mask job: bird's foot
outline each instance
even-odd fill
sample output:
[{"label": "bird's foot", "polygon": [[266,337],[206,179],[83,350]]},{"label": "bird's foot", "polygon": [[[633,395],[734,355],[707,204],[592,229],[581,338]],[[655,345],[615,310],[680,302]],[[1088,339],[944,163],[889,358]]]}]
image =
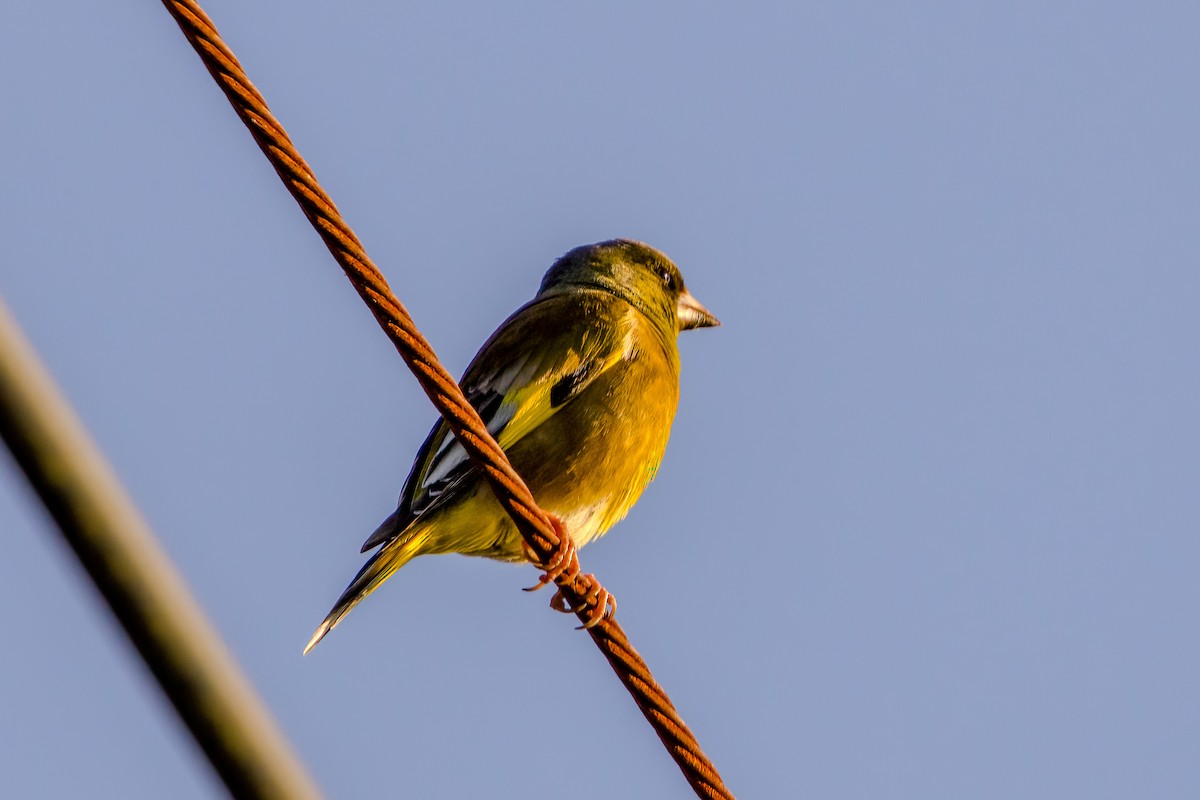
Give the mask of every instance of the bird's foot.
[{"label": "bird's foot", "polygon": [[[581,598],[582,604],[579,613],[584,623],[577,629],[590,629],[616,613],[616,598],[591,574],[581,574],[576,547],[562,520],[553,514],[547,515],[560,541],[547,563],[539,564],[537,555],[527,543],[523,543],[524,553],[529,560],[544,571],[535,586],[527,587],[524,591],[536,591],[566,575]],[[563,613],[576,613],[569,605],[560,588],[551,599],[550,608]]]},{"label": "bird's foot", "polygon": [[[584,589],[582,598],[584,602],[579,613],[585,617],[584,623],[576,628],[578,630],[589,629],[594,627],[604,620],[612,618],[616,612],[617,605],[616,598],[597,580],[594,574],[580,574],[576,579],[576,585]],[[560,589],[551,599],[550,604],[551,608],[562,613],[573,613]]]},{"label": "bird's foot", "polygon": [[555,550],[546,563],[541,563],[538,555],[526,542],[522,542],[525,556],[532,563],[544,571],[535,585],[524,589],[529,592],[536,591],[555,581],[564,574],[570,577],[578,574],[580,569],[576,547],[570,534],[562,520],[554,514],[547,515],[559,540]]}]

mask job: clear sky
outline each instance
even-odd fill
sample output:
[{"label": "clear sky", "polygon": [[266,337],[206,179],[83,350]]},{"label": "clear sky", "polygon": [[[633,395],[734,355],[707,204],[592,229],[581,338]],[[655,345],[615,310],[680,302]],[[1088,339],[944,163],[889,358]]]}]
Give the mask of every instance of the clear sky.
[{"label": "clear sky", "polygon": [[[620,620],[740,798],[1183,798],[1200,796],[1200,372],[1200,61],[1195,3],[759,3],[704,9],[693,3],[352,3],[209,0],[207,9],[451,371],[459,373],[491,330],[535,291],[545,267],[572,246],[619,235],[665,249],[725,327],[683,335],[682,403],[660,475],[628,519],[582,557],[620,600]],[[329,797],[531,797],[573,782],[570,797],[690,798],[686,784],[588,638],[527,593],[534,569],[458,557],[422,558],[408,566],[304,659],[300,648],[361,562],[358,545],[388,513],[435,413],[159,3],[8,4],[2,15],[0,290]],[[0,671],[0,794],[16,798],[215,798],[222,792],[7,458],[0,458],[0,603],[7,610]]]}]

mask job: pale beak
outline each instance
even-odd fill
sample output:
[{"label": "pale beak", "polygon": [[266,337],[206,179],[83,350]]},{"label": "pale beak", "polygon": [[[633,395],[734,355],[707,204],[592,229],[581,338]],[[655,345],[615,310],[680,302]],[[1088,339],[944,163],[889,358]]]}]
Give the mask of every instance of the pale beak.
[{"label": "pale beak", "polygon": [[679,297],[677,303],[677,323],[680,331],[698,328],[720,326],[719,320],[693,297],[689,292],[685,291]]}]

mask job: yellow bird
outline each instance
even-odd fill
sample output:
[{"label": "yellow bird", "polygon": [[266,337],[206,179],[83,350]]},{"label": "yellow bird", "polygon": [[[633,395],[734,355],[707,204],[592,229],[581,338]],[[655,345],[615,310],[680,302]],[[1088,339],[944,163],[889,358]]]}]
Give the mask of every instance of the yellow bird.
[{"label": "yellow bird", "polygon": [[[537,295],[505,321],[481,348],[459,384],[543,509],[561,520],[578,548],[598,537],[624,517],[656,473],[665,450],[678,399],[680,366],[676,338],[682,330],[720,325],[717,319],[687,291],[678,267],[661,252],[637,241],[613,240],[571,249],[546,272]],[[425,554],[458,553],[510,561],[525,560],[520,534],[443,420],[439,420],[418,452],[396,509],[365,542],[363,552],[380,546],[334,605],[304,650],[307,654],[352,608],[412,558]]]}]

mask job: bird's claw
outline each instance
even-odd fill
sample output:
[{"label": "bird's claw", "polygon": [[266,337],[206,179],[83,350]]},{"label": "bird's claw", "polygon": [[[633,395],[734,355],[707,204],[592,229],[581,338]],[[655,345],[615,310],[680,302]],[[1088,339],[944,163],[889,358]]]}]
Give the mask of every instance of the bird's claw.
[{"label": "bird's claw", "polygon": [[547,514],[558,538],[558,544],[549,561],[543,564],[527,542],[522,542],[524,553],[528,560],[544,571],[534,586],[524,588],[524,591],[531,592],[536,591],[555,581],[563,574],[571,575],[578,574],[579,566],[577,551],[572,538],[561,519],[552,514]]},{"label": "bird's claw", "polygon": [[[586,618],[582,625],[577,626],[577,630],[590,629],[615,615],[617,606],[616,598],[599,582],[593,574],[583,574],[576,579],[588,588],[583,597],[583,604],[580,611]],[[561,589],[551,599],[550,604],[551,608],[562,613],[575,613],[568,605]]]},{"label": "bird's claw", "polygon": [[[577,629],[589,629],[614,616],[616,611],[616,598],[591,574],[581,574],[576,547],[562,520],[550,513],[548,517],[560,541],[550,559],[543,565],[528,543],[523,542],[524,552],[528,560],[544,571],[535,585],[524,589],[529,592],[536,591],[564,576],[569,577],[574,585],[585,587],[580,612],[585,621]],[[550,608],[563,613],[574,613],[560,588],[550,600]]]}]

